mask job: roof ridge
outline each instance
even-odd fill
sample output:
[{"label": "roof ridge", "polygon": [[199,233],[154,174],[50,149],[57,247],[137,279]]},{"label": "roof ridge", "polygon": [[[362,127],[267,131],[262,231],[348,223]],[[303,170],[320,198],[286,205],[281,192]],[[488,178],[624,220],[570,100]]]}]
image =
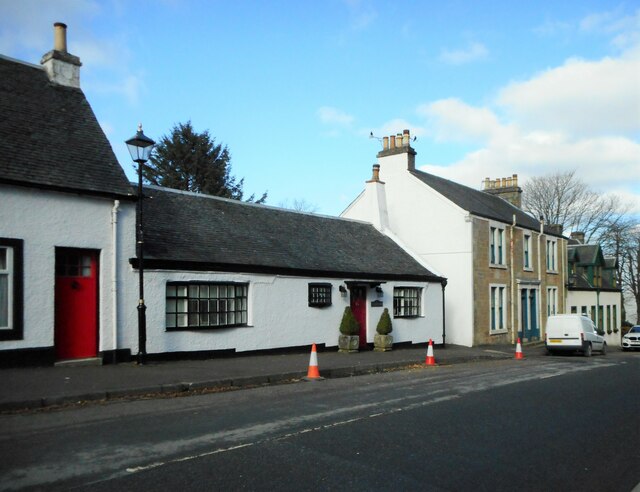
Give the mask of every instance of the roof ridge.
[{"label": "roof ridge", "polygon": [[[272,205],[249,202],[197,192],[172,188],[149,184],[143,184],[144,188],[153,189],[166,192],[190,196],[197,198],[211,199],[225,202],[236,205],[255,207],[300,215],[336,220],[347,222],[361,223],[373,226],[370,222],[366,221],[330,215],[300,211]],[[137,183],[131,182],[131,184],[137,186]]]},{"label": "roof ridge", "polygon": [[1,59],[19,64],[32,68],[33,68],[44,71],[44,67],[40,65],[37,65],[32,63],[17,59],[1,54],[0,55],[0,59]]}]

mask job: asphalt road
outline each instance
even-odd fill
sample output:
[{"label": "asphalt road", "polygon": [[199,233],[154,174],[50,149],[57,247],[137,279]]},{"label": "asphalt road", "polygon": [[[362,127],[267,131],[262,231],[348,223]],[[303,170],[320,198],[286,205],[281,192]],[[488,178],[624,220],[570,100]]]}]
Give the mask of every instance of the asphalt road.
[{"label": "asphalt road", "polygon": [[181,398],[113,403],[64,410],[0,416],[0,490],[28,489],[55,490],[449,490],[631,491],[640,481],[640,354],[612,352],[603,357],[561,356],[477,363],[397,372]]}]

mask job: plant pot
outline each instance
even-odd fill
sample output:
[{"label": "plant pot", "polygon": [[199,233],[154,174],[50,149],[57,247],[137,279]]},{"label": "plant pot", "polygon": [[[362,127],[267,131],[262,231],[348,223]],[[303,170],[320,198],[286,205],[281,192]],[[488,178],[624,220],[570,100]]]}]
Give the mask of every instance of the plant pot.
[{"label": "plant pot", "polygon": [[340,334],[338,342],[339,352],[345,353],[349,353],[358,352],[359,344],[359,335],[344,335]]},{"label": "plant pot", "polygon": [[376,333],[374,336],[374,351],[391,351],[393,343],[393,335],[382,335]]}]

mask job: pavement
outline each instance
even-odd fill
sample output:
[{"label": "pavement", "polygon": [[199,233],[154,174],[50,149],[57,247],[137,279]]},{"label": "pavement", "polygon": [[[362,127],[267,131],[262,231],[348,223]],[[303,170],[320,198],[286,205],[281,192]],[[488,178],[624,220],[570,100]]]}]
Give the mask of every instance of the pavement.
[{"label": "pavement", "polygon": [[[307,374],[311,352],[289,352],[281,354],[241,355],[201,360],[150,362],[144,365],[125,363],[110,365],[72,365],[0,369],[0,412],[12,412],[126,399],[147,398],[194,394],[210,391],[222,391],[273,384],[281,384],[302,381]],[[388,352],[362,351],[350,354],[338,353],[335,347],[318,351],[318,367],[322,378],[348,377],[412,367],[425,367],[427,346],[397,347]],[[440,366],[487,360],[513,359],[516,351],[513,345],[466,347],[447,344],[446,348],[434,346],[435,362]],[[539,346],[523,347],[525,359],[529,350],[532,356],[541,354],[544,349]],[[315,381],[310,384],[322,384]]]}]

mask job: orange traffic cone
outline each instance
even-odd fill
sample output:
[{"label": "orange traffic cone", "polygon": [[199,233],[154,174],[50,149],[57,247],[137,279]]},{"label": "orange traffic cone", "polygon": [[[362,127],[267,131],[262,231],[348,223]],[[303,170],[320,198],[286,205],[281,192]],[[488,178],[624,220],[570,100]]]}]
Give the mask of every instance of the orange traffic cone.
[{"label": "orange traffic cone", "polygon": [[304,380],[309,381],[323,380],[324,378],[320,376],[318,365],[317,353],[316,348],[315,342],[312,346],[309,365],[308,369],[308,373]]},{"label": "orange traffic cone", "polygon": [[515,357],[515,359],[524,359],[524,356],[522,350],[520,338],[518,338],[517,341]]},{"label": "orange traffic cone", "polygon": [[428,366],[433,366],[437,365],[435,359],[433,349],[433,344],[432,339],[429,339],[429,343],[426,357],[425,364]]}]

